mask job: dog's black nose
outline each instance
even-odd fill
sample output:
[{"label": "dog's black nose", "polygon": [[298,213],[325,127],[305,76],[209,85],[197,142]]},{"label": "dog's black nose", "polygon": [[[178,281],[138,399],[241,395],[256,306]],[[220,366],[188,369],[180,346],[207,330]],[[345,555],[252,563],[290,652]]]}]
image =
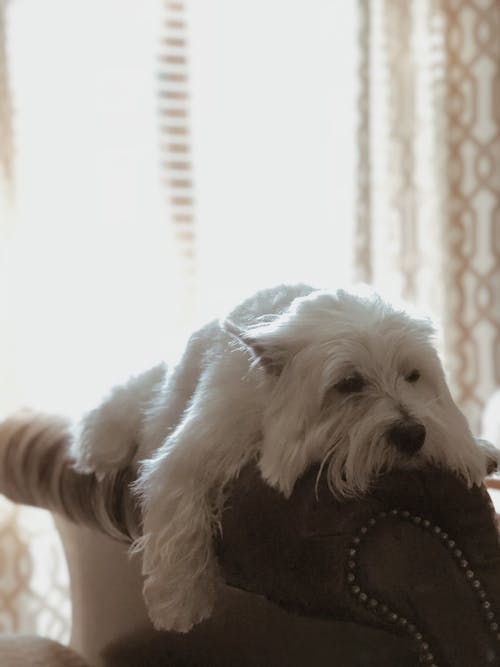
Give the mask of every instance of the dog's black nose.
[{"label": "dog's black nose", "polygon": [[391,427],[388,433],[388,441],[392,444],[403,454],[412,455],[419,451],[424,444],[426,433],[425,427],[421,424],[413,421],[407,422],[400,422]]}]

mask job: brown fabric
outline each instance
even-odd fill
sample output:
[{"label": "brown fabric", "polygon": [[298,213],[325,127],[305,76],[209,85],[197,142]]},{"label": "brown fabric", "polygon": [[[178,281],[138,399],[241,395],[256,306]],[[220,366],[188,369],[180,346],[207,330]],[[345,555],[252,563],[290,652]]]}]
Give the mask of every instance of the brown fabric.
[{"label": "brown fabric", "polygon": [[0,664],[5,667],[90,667],[74,651],[54,641],[44,638],[26,635],[14,635],[8,636],[0,635]]},{"label": "brown fabric", "polygon": [[[484,487],[469,489],[451,474],[430,468],[421,471],[392,473],[381,478],[364,498],[340,502],[327,489],[323,479],[315,490],[317,470],[312,469],[298,482],[289,501],[266,485],[255,466],[248,466],[233,484],[222,519],[222,536],[216,541],[220,563],[228,584],[253,594],[227,594],[220,602],[215,617],[185,636],[147,631],[145,635],[125,638],[109,647],[108,665],[164,665],[169,655],[171,665],[304,665],[305,655],[314,655],[314,665],[338,663],[345,667],[361,665],[417,665],[419,637],[359,600],[346,576],[353,571],[362,590],[378,602],[377,610],[384,604],[419,630],[440,667],[479,667],[500,664],[496,623],[500,609],[500,546],[492,505]],[[0,490],[16,501],[33,502],[55,509],[75,521],[84,521],[115,537],[138,533],[139,528],[126,474],[98,482],[69,468],[66,458],[67,432],[64,422],[52,421],[52,443],[40,417],[32,423],[0,425]],[[354,538],[361,536],[354,570],[349,569]],[[458,548],[467,562],[463,567],[452,552]],[[264,596],[272,605],[254,595]],[[238,651],[244,654],[235,662]]]},{"label": "brown fabric", "polygon": [[188,634],[160,633],[147,629],[112,645],[104,653],[106,667],[242,667],[417,667],[417,655],[405,639],[378,629],[350,622],[311,618],[287,612],[258,596],[228,588],[213,618],[195,628]]},{"label": "brown fabric", "polygon": [[407,510],[445,531],[463,553],[470,566],[461,569],[446,543],[437,535],[399,516],[380,520],[371,528],[359,549],[359,579],[363,588],[380,604],[384,603],[415,625],[429,642],[439,665],[462,666],[500,664],[498,642],[490,628],[486,618],[481,608],[482,602],[466,578],[466,572],[472,572],[486,594],[491,613],[500,611],[500,551],[493,509],[484,487],[469,489],[451,474],[432,469],[418,472],[393,473],[382,478],[366,498],[339,503],[321,483],[317,502],[314,491],[316,470],[311,470],[297,485],[289,502],[265,485],[254,468],[248,468],[234,486],[228,508],[223,517],[223,538],[219,547],[220,562],[230,583],[262,594],[288,608],[311,615],[351,619],[385,628],[393,633],[401,631],[377,612],[371,612],[352,595],[347,580],[349,553],[353,537],[382,511]]}]

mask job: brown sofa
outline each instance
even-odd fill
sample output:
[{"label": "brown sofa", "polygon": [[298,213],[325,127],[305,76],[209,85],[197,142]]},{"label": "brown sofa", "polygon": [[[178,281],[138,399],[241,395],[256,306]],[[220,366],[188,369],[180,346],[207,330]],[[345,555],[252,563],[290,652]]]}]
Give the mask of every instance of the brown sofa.
[{"label": "brown sofa", "polygon": [[130,469],[98,481],[91,475],[77,475],[66,461],[67,430],[62,420],[28,416],[0,425],[0,490],[14,500],[49,508],[61,517],[58,521],[69,561],[74,609],[73,645],[90,664],[111,667],[192,667],[399,666],[480,667],[500,664],[500,547],[494,513],[485,488],[468,488],[451,474],[431,468],[416,472],[391,473],[378,480],[370,494],[360,500],[337,501],[322,479],[315,494],[317,470],[311,469],[298,483],[289,501],[263,483],[255,466],[247,467],[233,485],[222,522],[222,536],[217,541],[218,558],[228,584],[214,617],[186,635],[154,631],[148,621],[140,593],[141,583],[138,560],[126,556],[126,543],[140,532],[140,517],[128,487],[135,474]]}]

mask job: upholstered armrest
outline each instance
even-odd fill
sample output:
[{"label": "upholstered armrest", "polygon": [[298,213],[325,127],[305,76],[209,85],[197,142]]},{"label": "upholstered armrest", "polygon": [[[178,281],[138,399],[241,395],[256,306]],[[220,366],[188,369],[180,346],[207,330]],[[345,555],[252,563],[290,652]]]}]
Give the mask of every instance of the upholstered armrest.
[{"label": "upholstered armrest", "polygon": [[429,664],[461,666],[500,664],[500,553],[498,533],[489,496],[483,487],[469,489],[452,474],[433,469],[388,474],[379,480],[370,494],[361,499],[339,501],[329,491],[324,480],[320,481],[317,500],[315,493],[317,470],[311,470],[300,480],[288,501],[264,484],[255,468],[247,468],[234,486],[223,519],[223,539],[219,544],[219,557],[228,581],[239,587],[262,594],[289,609],[312,616],[347,619],[383,628],[408,638],[418,651],[423,662]]},{"label": "upholstered armrest", "polygon": [[[316,666],[335,663],[347,667],[358,665],[417,665],[420,661],[445,667],[478,667],[500,664],[500,550],[492,506],[484,487],[469,489],[450,473],[433,469],[385,475],[365,498],[339,501],[330,492],[321,478],[316,490],[317,470],[312,469],[299,481],[289,501],[262,482],[255,465],[247,467],[230,488],[216,549],[226,581],[237,590],[228,590],[214,618],[185,635],[157,633],[148,627],[107,649],[107,665],[171,665],[253,666],[303,665],[308,655]],[[91,525],[125,542],[140,533],[140,516],[129,486],[135,471],[126,470],[98,481],[93,475],[78,475],[66,461],[67,430],[63,421],[32,418],[0,424],[0,491],[17,501],[52,509],[80,524]]]},{"label": "upholstered armrest", "polygon": [[68,458],[68,445],[70,437],[70,424],[61,417],[26,412],[22,412],[0,423],[0,492],[15,502],[48,509],[78,524],[93,527],[115,539],[128,543],[140,534],[139,509],[130,491],[130,485],[135,477],[135,471],[128,468],[98,479],[95,475],[77,473]]}]

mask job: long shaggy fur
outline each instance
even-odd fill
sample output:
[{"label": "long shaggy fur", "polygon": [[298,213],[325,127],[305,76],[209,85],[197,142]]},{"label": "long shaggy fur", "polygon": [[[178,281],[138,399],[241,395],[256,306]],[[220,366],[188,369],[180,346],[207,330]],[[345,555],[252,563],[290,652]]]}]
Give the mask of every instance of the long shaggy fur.
[{"label": "long shaggy fur", "polygon": [[[390,306],[375,295],[357,296],[341,290],[331,294],[300,284],[261,291],[234,309],[225,321],[213,321],[192,336],[179,363],[171,370],[161,365],[119,387],[82,422],[73,444],[73,455],[82,468],[104,472],[141,461],[137,487],[143,502],[144,534],[134,548],[143,552],[144,595],[155,626],[184,632],[211,614],[221,581],[211,542],[222,512],[225,487],[251,458],[258,460],[263,478],[287,496],[308,466],[319,463],[333,493],[347,497],[365,492],[378,474],[395,467],[408,468],[430,463],[450,469],[471,484],[483,481],[489,457],[497,453],[474,440],[465,419],[452,400],[434,344],[432,324]],[[394,436],[394,429],[416,425],[425,436],[410,453]]]}]

